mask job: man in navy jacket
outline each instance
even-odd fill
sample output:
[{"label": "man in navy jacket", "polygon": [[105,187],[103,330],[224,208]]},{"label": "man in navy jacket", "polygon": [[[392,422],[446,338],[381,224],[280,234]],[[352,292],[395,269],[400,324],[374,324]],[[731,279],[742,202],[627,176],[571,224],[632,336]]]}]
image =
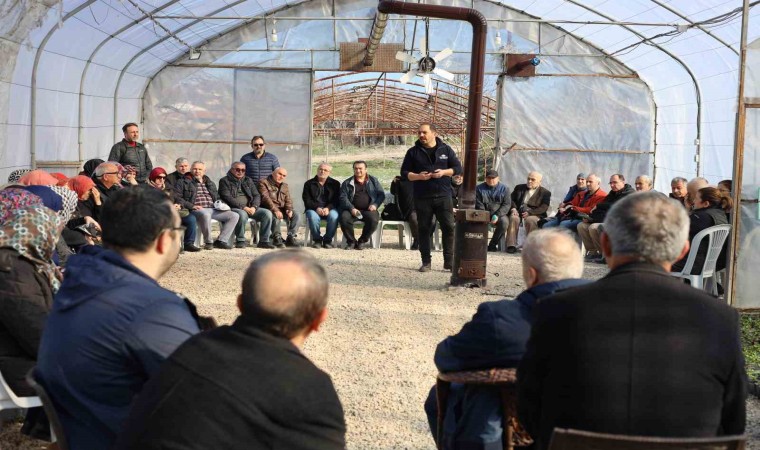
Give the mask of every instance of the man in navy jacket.
[{"label": "man in navy jacket", "polygon": [[101,220],[103,247],[89,246],[69,259],[65,280],[56,296],[42,338],[35,375],[48,392],[58,413],[71,449],[106,449],[111,447],[126,418],[134,398],[167,357],[183,342],[200,331],[194,306],[177,294],[161,287],[157,281],[175,262],[179,253],[182,236],[179,214],[163,192],[148,185],[121,189],[104,205]]},{"label": "man in navy jacket", "polygon": [[[527,236],[522,253],[523,275],[527,288],[513,300],[503,300],[482,303],[470,322],[466,323],[458,334],[446,338],[437,347],[434,360],[439,371],[446,372],[500,368],[513,368],[517,366],[525,351],[531,328],[534,307],[541,297],[588,283],[580,278],[583,272],[583,259],[573,237],[566,231],[554,229],[536,231]],[[444,449],[456,449],[460,448],[490,450],[502,450],[502,428],[501,403],[499,393],[486,387],[468,386],[454,384],[449,397],[444,422]],[[437,435],[437,415],[435,389],[433,388],[425,404],[431,430],[435,439]]]},{"label": "man in navy jacket", "polygon": [[401,179],[413,181],[414,199],[419,225],[419,246],[422,262],[419,272],[429,272],[431,268],[431,259],[430,244],[431,227],[434,215],[441,225],[444,262],[443,269],[450,271],[452,267],[454,238],[454,222],[451,177],[462,173],[462,166],[454,151],[437,136],[436,126],[429,123],[422,123],[418,130],[418,141],[407,151],[401,167]]}]

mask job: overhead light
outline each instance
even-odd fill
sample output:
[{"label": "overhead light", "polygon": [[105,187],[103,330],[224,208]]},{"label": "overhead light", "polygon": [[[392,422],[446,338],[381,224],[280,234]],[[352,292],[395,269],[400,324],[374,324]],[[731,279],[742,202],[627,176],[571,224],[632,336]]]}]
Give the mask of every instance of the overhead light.
[{"label": "overhead light", "polygon": [[495,38],[495,45],[497,49],[501,47],[502,45],[502,41],[500,32],[497,31]]},{"label": "overhead light", "polygon": [[197,60],[200,58],[201,54],[201,52],[200,51],[193,48],[191,48],[189,54],[189,60]]},{"label": "overhead light", "polygon": [[275,27],[276,23],[276,20],[273,20],[271,35],[271,40],[272,42],[276,42],[278,41],[278,37],[277,32]]}]

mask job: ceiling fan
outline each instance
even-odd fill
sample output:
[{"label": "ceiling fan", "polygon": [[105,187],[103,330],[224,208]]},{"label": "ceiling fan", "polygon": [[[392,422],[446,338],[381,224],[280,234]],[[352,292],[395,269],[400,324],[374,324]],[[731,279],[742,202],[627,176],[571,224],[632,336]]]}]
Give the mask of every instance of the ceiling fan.
[{"label": "ceiling fan", "polygon": [[396,53],[396,59],[410,64],[410,70],[403,75],[400,79],[401,84],[406,84],[413,78],[418,75],[422,77],[426,93],[433,94],[433,87],[431,77],[431,73],[449,81],[454,80],[454,74],[437,67],[438,63],[454,53],[450,48],[446,48],[432,57],[430,56],[428,47],[429,37],[429,23],[426,19],[425,35],[420,42],[420,46],[419,55],[408,54],[400,51]]}]

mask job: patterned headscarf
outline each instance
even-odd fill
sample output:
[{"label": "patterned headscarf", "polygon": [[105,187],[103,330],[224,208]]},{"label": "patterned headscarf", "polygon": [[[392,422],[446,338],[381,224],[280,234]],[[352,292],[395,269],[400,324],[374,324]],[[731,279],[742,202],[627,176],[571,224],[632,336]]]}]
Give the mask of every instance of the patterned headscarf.
[{"label": "patterned headscarf", "polygon": [[44,206],[51,209],[56,212],[61,211],[63,204],[63,200],[59,194],[52,190],[50,186],[24,186],[20,189],[26,190],[39,197],[42,201]]},{"label": "patterned headscarf", "polygon": [[24,189],[13,187],[0,190],[0,214],[0,225],[4,224],[8,221],[12,219],[14,210],[24,208],[35,206],[43,206],[43,202],[40,197]]},{"label": "patterned headscarf", "polygon": [[[53,262],[52,258],[56,243],[59,238],[63,223],[57,214],[51,209],[38,205],[29,207],[11,210],[12,220],[0,224],[0,248],[13,248],[24,258],[32,262],[40,273],[46,276],[54,293],[58,290],[62,278],[60,272]],[[1,202],[0,207],[4,209],[12,207],[10,203]]]},{"label": "patterned headscarf", "polygon": [[67,223],[76,209],[78,200],[77,193],[67,187],[55,186],[49,187],[60,196],[62,200],[62,208],[58,213],[64,223]]},{"label": "patterned headscarf", "polygon": [[11,172],[8,178],[8,183],[13,184],[18,183],[21,177],[27,173],[31,172],[32,170],[33,169],[26,168],[24,169],[18,169]]}]

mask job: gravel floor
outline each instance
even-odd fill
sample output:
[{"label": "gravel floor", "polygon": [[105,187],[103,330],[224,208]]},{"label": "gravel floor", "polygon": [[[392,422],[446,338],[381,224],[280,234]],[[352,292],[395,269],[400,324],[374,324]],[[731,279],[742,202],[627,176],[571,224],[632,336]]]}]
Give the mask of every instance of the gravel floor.
[{"label": "gravel floor", "polygon": [[[447,335],[454,333],[471,317],[480,302],[513,297],[524,289],[521,275],[519,255],[488,254],[488,287],[483,289],[446,288],[450,274],[442,271],[442,256],[440,252],[433,253],[433,272],[417,273],[420,253],[395,249],[393,234],[387,232],[383,249],[358,251],[306,249],[318,256],[328,270],[331,283],[328,320],[321,331],[307,341],[305,352],[315,363],[332,376],[346,413],[348,449],[434,449],[422,406],[436,374],[432,358],[436,344]],[[201,314],[215,316],[220,324],[229,323],[237,316],[235,301],[244,270],[252,259],[267,250],[245,249],[206,251],[181,255],[177,263],[161,282],[165,287],[185,294],[197,304]],[[39,441],[18,440],[18,425],[8,424],[0,435],[0,448],[40,449]],[[752,397],[748,402],[748,431],[751,441],[749,447],[760,449],[760,402]],[[606,267],[591,265],[586,268],[585,278],[597,278],[606,273]]]}]

